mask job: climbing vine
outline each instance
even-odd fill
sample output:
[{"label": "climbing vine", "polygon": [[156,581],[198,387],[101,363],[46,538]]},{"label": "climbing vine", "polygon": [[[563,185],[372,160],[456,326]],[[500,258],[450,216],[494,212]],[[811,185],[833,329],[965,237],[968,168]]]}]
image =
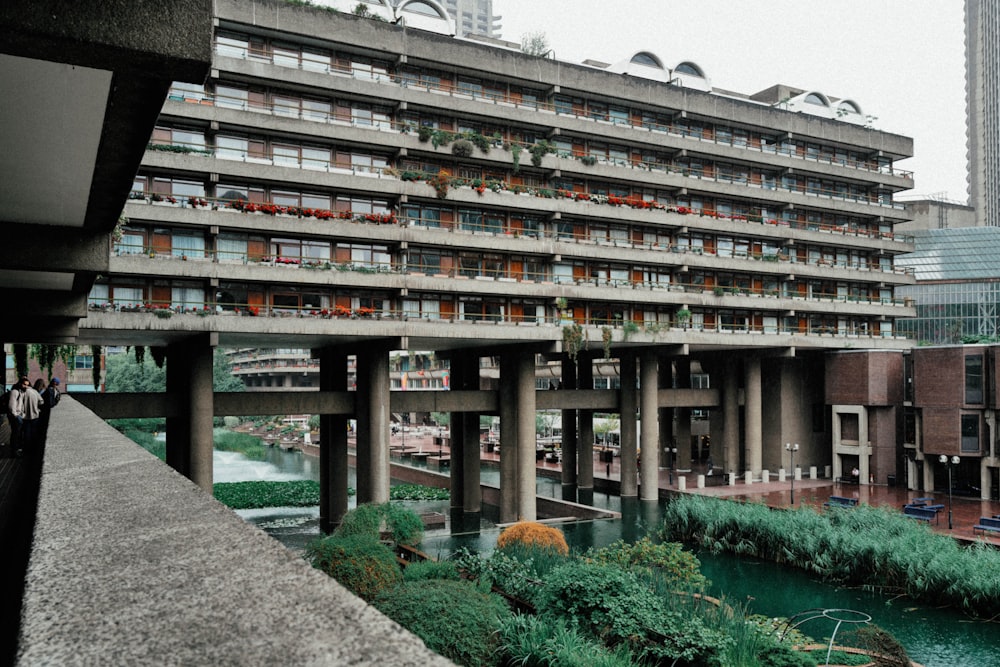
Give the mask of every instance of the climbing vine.
[{"label": "climbing vine", "polygon": [[562,331],[564,352],[568,355],[571,360],[576,361],[578,354],[584,347],[586,341],[584,329],[580,324],[574,323],[563,327]]},{"label": "climbing vine", "polygon": [[37,361],[40,368],[45,370],[49,379],[51,379],[53,374],[53,368],[57,360],[62,362],[68,368],[70,368],[77,351],[76,345],[58,345],[32,344],[29,349],[29,356]]},{"label": "climbing vine", "polygon": [[611,358],[611,345],[613,337],[613,330],[609,327],[602,327],[602,341],[605,359]]},{"label": "climbing vine", "polygon": [[91,345],[92,363],[92,378],[94,390],[99,392],[100,388],[101,372],[102,349],[100,345]]}]

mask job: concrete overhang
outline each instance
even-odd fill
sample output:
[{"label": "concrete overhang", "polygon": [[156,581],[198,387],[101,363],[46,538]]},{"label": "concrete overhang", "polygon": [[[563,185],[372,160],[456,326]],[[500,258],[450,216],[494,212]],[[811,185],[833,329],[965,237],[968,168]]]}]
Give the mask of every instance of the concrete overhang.
[{"label": "concrete overhang", "polygon": [[211,0],[79,0],[71,3],[54,0],[10,0],[0,4],[0,91],[0,232],[4,239],[0,252],[0,290],[26,304],[38,304],[38,308],[22,312],[31,318],[11,317],[0,319],[0,341],[57,343],[75,335],[77,314],[67,326],[65,302],[56,300],[49,309],[45,302],[60,292],[77,297],[87,294],[97,274],[107,270],[109,243],[171,81],[204,82],[210,69],[212,45]]}]

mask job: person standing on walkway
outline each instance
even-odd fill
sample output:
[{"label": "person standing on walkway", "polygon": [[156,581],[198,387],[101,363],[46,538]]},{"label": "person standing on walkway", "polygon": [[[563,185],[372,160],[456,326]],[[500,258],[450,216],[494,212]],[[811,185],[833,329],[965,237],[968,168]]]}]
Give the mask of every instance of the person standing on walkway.
[{"label": "person standing on walkway", "polygon": [[16,456],[22,455],[24,446],[26,427],[26,391],[31,386],[27,376],[22,376],[15,385],[11,387],[8,403],[6,407],[11,429],[11,447]]},{"label": "person standing on walkway", "polygon": [[[35,388],[39,391],[42,403],[41,408],[41,415],[35,439],[39,442],[43,442],[46,437],[51,411],[58,403],[61,396],[59,389],[60,381],[59,377],[53,377],[46,388],[43,382],[40,378],[36,383]],[[43,388],[39,389],[39,385],[43,385]]]},{"label": "person standing on walkway", "polygon": [[[23,402],[24,406],[24,433],[22,449],[36,448],[39,443],[41,416],[43,405],[43,400],[40,393],[25,378],[25,386]],[[44,384],[40,378],[36,384]]]}]

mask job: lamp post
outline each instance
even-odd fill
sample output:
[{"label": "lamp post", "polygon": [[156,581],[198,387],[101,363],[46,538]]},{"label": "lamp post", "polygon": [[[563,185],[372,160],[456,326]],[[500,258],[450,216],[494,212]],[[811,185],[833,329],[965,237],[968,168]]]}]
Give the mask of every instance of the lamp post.
[{"label": "lamp post", "polygon": [[939,462],[947,467],[948,475],[948,498],[949,502],[948,511],[948,527],[951,531],[953,527],[952,514],[952,468],[960,463],[960,459],[957,455],[950,458],[946,455],[943,454],[939,456]]},{"label": "lamp post", "polygon": [[794,484],[795,475],[794,458],[794,454],[799,448],[799,444],[786,443],[785,448],[790,454],[791,482],[791,493],[790,497],[791,501],[791,505],[795,505]]},{"label": "lamp post", "polygon": [[675,467],[677,449],[676,447],[672,447],[668,450],[670,453],[669,483],[671,486],[673,483],[673,475]]}]

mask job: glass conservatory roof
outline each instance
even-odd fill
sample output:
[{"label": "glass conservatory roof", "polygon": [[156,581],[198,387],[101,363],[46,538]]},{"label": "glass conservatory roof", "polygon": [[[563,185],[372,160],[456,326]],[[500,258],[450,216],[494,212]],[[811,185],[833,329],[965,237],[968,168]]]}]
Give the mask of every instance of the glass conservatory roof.
[{"label": "glass conservatory roof", "polygon": [[923,230],[913,233],[916,251],[895,257],[896,266],[913,268],[918,281],[962,280],[979,280],[1000,279],[1000,227],[971,227],[965,228]]}]

